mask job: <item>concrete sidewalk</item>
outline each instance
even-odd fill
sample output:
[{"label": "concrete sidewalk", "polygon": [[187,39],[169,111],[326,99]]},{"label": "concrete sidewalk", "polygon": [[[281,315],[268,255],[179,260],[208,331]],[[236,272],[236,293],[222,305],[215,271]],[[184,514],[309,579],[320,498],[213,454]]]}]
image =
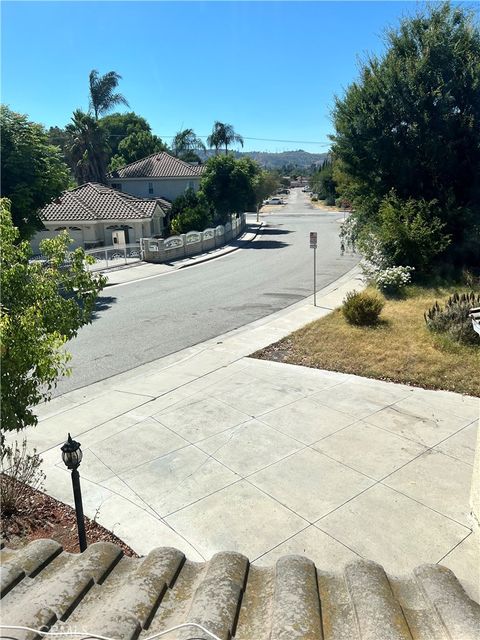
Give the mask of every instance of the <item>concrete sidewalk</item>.
[{"label": "concrete sidewalk", "polygon": [[273,315],[199,345],[58,398],[41,408],[39,426],[26,434],[30,443],[43,453],[47,492],[65,502],[72,504],[71,483],[58,451],[68,432],[81,442],[84,456],[80,469],[86,514],[114,532],[142,555],[158,545],[179,547],[191,559],[203,560],[219,550],[238,550],[259,564],[269,564],[280,555],[295,553],[308,555],[320,568],[340,570],[343,563],[360,556],[381,563],[390,574],[405,574],[421,562],[441,563],[453,569],[471,596],[478,600],[478,546],[471,529],[468,503],[479,408],[478,399],[447,392],[426,390],[338,373],[252,359],[246,356],[329,312],[341,303],[347,291],[363,286],[356,268],[317,294],[317,308],[309,298]]},{"label": "concrete sidewalk", "polygon": [[261,221],[258,225],[253,217],[247,220],[247,224],[246,231],[240,237],[221,247],[217,248],[205,253],[177,260],[167,263],[150,263],[141,261],[129,265],[114,269],[106,270],[102,272],[107,278],[107,287],[122,284],[128,284],[128,283],[159,276],[176,270],[200,264],[224,256],[244,247],[254,240],[260,231],[263,224]]}]

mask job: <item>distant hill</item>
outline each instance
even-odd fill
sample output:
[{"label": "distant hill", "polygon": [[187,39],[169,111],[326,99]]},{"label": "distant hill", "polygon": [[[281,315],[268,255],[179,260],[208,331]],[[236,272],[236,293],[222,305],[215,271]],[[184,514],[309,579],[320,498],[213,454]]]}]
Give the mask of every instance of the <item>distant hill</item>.
[{"label": "distant hill", "polygon": [[[329,153],[310,153],[300,149],[295,151],[288,151],[277,153],[253,151],[247,152],[234,151],[235,157],[249,157],[253,160],[257,161],[260,165],[268,169],[280,169],[285,168],[287,171],[293,169],[310,169],[311,166],[321,164],[327,157]],[[205,154],[206,159],[215,153],[213,150],[209,150]]]}]

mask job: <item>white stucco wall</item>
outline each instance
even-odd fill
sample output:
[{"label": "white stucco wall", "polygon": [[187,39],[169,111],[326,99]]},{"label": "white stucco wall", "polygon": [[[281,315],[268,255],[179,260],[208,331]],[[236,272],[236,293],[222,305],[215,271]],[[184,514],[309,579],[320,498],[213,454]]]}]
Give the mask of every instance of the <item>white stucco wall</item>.
[{"label": "white stucco wall", "polygon": [[[179,196],[184,194],[187,189],[191,186],[196,192],[199,188],[200,178],[192,178],[150,179],[113,179],[109,181],[109,185],[116,184],[120,184],[122,192],[144,198],[153,198],[158,197],[173,201]],[[153,189],[153,194],[149,192],[149,183],[152,183]]]}]

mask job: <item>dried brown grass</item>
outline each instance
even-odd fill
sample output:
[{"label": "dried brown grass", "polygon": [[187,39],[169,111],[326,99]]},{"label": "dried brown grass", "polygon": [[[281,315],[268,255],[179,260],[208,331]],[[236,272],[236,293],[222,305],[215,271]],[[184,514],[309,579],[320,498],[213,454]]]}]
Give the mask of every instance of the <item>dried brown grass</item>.
[{"label": "dried brown grass", "polygon": [[480,335],[478,345],[469,346],[457,344],[440,335],[431,333],[426,326],[423,314],[436,300],[442,301],[459,288],[450,287],[436,288],[408,287],[404,299],[387,299],[381,317],[381,323],[374,327],[356,327],[348,324],[339,309],[319,321],[310,324],[279,342],[255,354],[254,357],[348,373],[435,389],[442,389],[476,396],[480,396]]}]

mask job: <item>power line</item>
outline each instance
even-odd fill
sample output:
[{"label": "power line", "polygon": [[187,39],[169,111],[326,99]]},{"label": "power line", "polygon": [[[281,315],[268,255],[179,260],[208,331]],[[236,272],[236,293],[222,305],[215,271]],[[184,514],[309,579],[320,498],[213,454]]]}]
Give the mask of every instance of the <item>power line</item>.
[{"label": "power line", "polygon": [[[330,146],[331,142],[321,141],[292,140],[278,139],[273,139],[253,137],[243,136],[241,137],[245,140],[249,140],[271,142],[275,142],[297,144],[316,144],[322,146]],[[159,134],[159,137],[164,138],[175,138],[175,135],[163,135]],[[198,138],[207,138],[210,136],[202,135],[197,135]]]},{"label": "power line", "polygon": [[[315,144],[321,146],[331,146],[331,142],[321,141],[292,140],[278,139],[273,139],[253,137],[243,136],[241,137],[245,140],[250,140],[268,142],[273,142],[295,144]],[[176,134],[172,135],[154,134],[163,139],[172,139],[176,137]],[[123,134],[109,134],[109,137],[119,137],[123,138],[126,136]],[[197,138],[207,139],[210,136],[206,135],[196,135]]]}]

